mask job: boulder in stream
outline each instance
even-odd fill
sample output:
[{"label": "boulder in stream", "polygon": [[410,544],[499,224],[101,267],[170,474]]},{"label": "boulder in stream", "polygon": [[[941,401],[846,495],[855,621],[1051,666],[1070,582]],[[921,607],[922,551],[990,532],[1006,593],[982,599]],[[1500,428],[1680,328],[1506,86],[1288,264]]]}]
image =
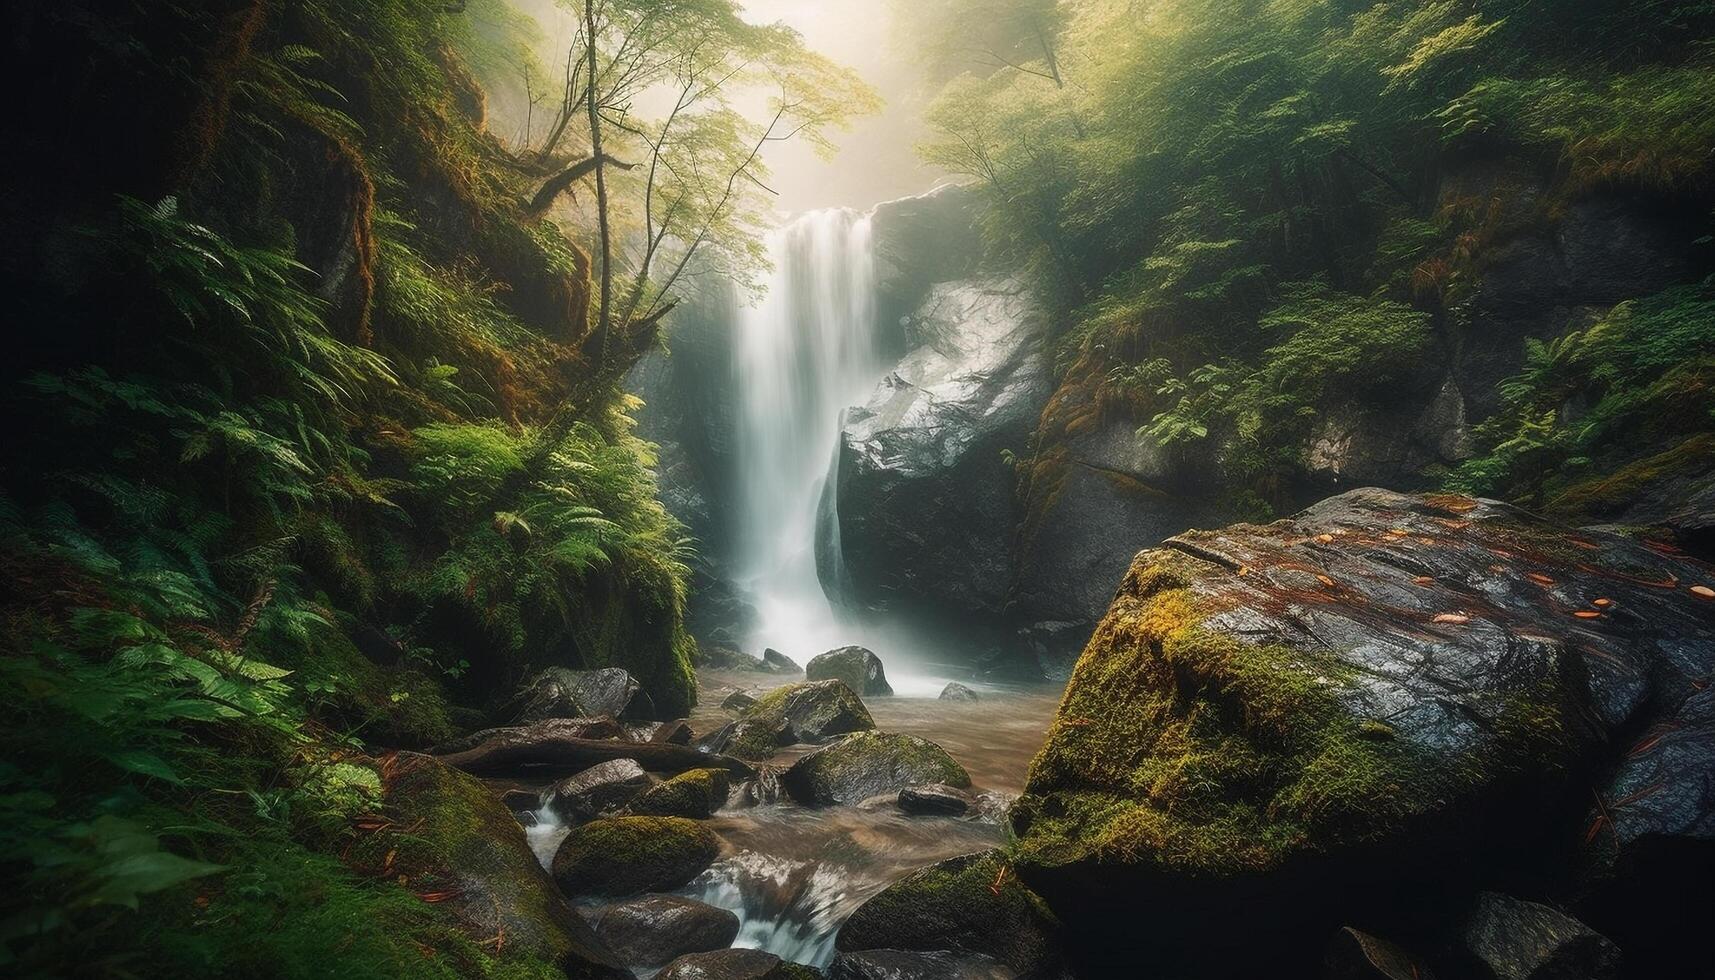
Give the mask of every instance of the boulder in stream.
[{"label": "boulder in stream", "polygon": [[[1621,881],[1676,881],[1675,890],[1641,886],[1593,925],[1628,948],[1623,929],[1695,928],[1687,910],[1715,903],[1715,881],[1682,870],[1707,866],[1715,834],[1715,796],[1693,761],[1715,759],[1715,727],[1696,724],[1715,652],[1714,571],[1615,534],[1559,528],[1512,506],[1465,497],[1358,490],[1329,499],[1286,521],[1180,535],[1138,555],[1079,663],[1012,816],[1018,874],[1094,947],[1128,957],[1147,949],[1168,968],[1244,972],[1259,956],[1315,959],[1313,944],[1351,920],[1390,934],[1408,934],[1431,914],[1450,921],[1498,854],[1520,876],[1586,867],[1581,904]],[[1230,943],[1233,903],[1244,902],[1248,942]],[[1629,827],[1652,828],[1649,847],[1628,840]],[[1652,766],[1665,781],[1632,788]]]},{"label": "boulder in stream", "polygon": [[722,848],[720,837],[694,821],[680,817],[620,816],[602,818],[573,829],[559,846],[550,865],[554,880],[569,897],[599,896],[622,897],[653,891],[669,891],[685,885],[712,863]]},{"label": "boulder in stream", "polygon": [[633,676],[622,668],[605,668],[594,670],[575,670],[553,666],[539,673],[524,685],[517,698],[517,721],[527,723],[552,718],[608,717],[630,720],[647,720],[656,714],[653,703]]},{"label": "boulder in stream", "polygon": [[898,793],[897,804],[903,812],[919,815],[959,816],[965,814],[972,805],[971,795],[964,790],[944,784],[937,783],[923,786],[909,786]]},{"label": "boulder in stream", "polygon": [[963,768],[937,744],[913,735],[867,731],[853,734],[800,758],[781,776],[781,784],[794,800],[807,807],[858,803],[876,796],[896,793],[908,787],[941,783],[960,788],[969,788],[971,779]]},{"label": "boulder in stream", "polygon": [[787,674],[795,674],[803,672],[802,668],[788,656],[773,648],[765,648],[762,660],[776,673]]},{"label": "boulder in stream", "polygon": [[998,851],[990,850],[953,858],[909,874],[864,903],[842,926],[836,938],[836,948],[843,954],[866,950],[944,951],[989,957],[1005,966],[1014,975],[1032,977],[1059,976],[1064,960],[1059,924],[1043,902],[1017,879]]},{"label": "boulder in stream", "polygon": [[745,712],[744,718],[751,721],[778,718],[788,727],[789,742],[812,743],[843,734],[874,729],[874,723],[869,711],[850,685],[840,680],[812,680],[778,688],[765,694]]},{"label": "boulder in stream", "polygon": [[690,954],[677,958],[656,976],[656,980],[816,980],[823,975],[813,968],[787,962],[772,954],[760,950],[745,948]]},{"label": "boulder in stream", "polygon": [[448,910],[474,941],[486,941],[499,934],[507,938],[498,956],[517,956],[556,964],[571,978],[618,980],[631,976],[620,959],[562,897],[538,861],[513,815],[481,782],[426,755],[398,753],[384,767],[384,809],[396,828],[411,828],[409,833],[382,833],[372,844],[385,852],[389,874],[405,876],[418,894],[443,893],[447,898],[433,907]]},{"label": "boulder in stream", "polygon": [[978,701],[980,697],[975,690],[963,684],[956,682],[949,682],[942,690],[938,696],[938,700],[971,702]]},{"label": "boulder in stream", "polygon": [[698,769],[679,774],[648,789],[631,801],[627,812],[638,815],[683,817],[695,819],[707,819],[725,804],[730,787],[729,773],[721,769]]},{"label": "boulder in stream", "polygon": [[987,956],[947,951],[923,951],[888,949],[878,949],[839,954],[829,966],[828,980],[985,980],[1015,980],[1019,974]]},{"label": "boulder in stream", "polygon": [[722,700],[721,707],[726,710],[738,712],[743,711],[756,703],[756,697],[748,692],[741,690],[734,690]]},{"label": "boulder in stream", "polygon": [[1460,936],[1464,950],[1480,964],[1483,974],[1496,980],[1612,980],[1620,975],[1621,955],[1615,944],[1578,920],[1547,906],[1487,891],[1479,896]]},{"label": "boulder in stream", "polygon": [[593,766],[554,784],[542,794],[543,802],[565,819],[575,821],[587,820],[617,810],[654,784],[655,780],[633,759],[614,759]]},{"label": "boulder in stream", "polygon": [[883,696],[892,694],[893,690],[887,682],[882,662],[874,653],[863,647],[854,645],[834,649],[814,657],[804,669],[808,681],[839,680],[861,696]]},{"label": "boulder in stream", "polygon": [[736,913],[684,897],[668,895],[649,895],[607,907],[595,919],[595,931],[629,966],[646,968],[661,966],[682,955],[728,948],[740,929]]}]

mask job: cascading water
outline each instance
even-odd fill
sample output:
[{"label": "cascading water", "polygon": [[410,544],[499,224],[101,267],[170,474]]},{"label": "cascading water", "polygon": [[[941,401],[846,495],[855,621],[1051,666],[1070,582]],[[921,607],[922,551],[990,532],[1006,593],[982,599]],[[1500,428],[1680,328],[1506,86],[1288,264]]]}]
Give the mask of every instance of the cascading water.
[{"label": "cascading water", "polygon": [[823,567],[836,575],[841,567],[833,505],[831,476],[844,408],[864,399],[882,369],[877,340],[875,267],[869,217],[843,208],[808,213],[770,235],[767,244],[774,269],[765,298],[740,313],[734,358],[740,399],[736,445],[741,511],[738,516],[738,563],[741,582],[752,593],[761,617],[753,641],[757,649],[771,645],[801,659],[853,640],[842,632],[818,571],[816,543],[820,524],[824,542]]}]

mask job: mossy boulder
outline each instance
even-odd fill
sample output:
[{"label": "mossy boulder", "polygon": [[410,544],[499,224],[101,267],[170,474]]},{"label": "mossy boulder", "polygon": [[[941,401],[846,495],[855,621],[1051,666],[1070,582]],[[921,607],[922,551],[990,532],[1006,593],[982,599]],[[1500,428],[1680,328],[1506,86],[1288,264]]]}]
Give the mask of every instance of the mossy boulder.
[{"label": "mossy boulder", "polygon": [[526,724],[552,718],[574,718],[607,717],[630,720],[648,720],[656,715],[655,705],[636,678],[624,669],[613,667],[591,670],[574,670],[553,666],[537,674],[524,685],[516,699],[516,721]]},{"label": "mossy boulder", "polygon": [[627,812],[637,815],[658,816],[673,816],[705,820],[725,804],[730,786],[730,774],[724,769],[698,769],[679,774],[647,790],[631,802]]},{"label": "mossy boulder", "polygon": [[942,783],[961,789],[971,786],[967,772],[944,749],[932,742],[913,735],[870,731],[856,733],[798,759],[781,777],[781,784],[795,801],[807,806],[854,804],[878,795],[895,794],[908,787]]},{"label": "mossy boulder", "polygon": [[808,681],[839,680],[862,696],[884,696],[893,694],[893,690],[887,681],[882,661],[872,651],[860,646],[846,646],[826,652],[811,659],[804,669]]},{"label": "mossy boulder", "polygon": [[669,891],[685,885],[711,864],[721,851],[721,838],[694,821],[680,817],[620,816],[600,819],[573,829],[561,844],[551,863],[553,878],[567,895],[623,897],[653,891]]},{"label": "mossy boulder", "polygon": [[1022,978],[1057,976],[1064,962],[1060,924],[1042,900],[1021,883],[1000,851],[990,850],[952,858],[905,876],[863,904],[845,923],[836,937],[836,948],[845,953],[866,950],[949,951],[991,957]]},{"label": "mossy boulder", "polygon": [[543,801],[567,820],[588,820],[620,808],[654,784],[655,780],[633,759],[613,759],[590,767],[551,786],[542,795]]},{"label": "mossy boulder", "polygon": [[385,816],[409,833],[387,834],[374,845],[387,851],[383,859],[389,876],[404,879],[415,892],[434,897],[438,907],[448,910],[471,939],[483,943],[503,934],[502,958],[551,962],[565,969],[567,977],[612,980],[629,977],[621,960],[567,903],[532,852],[514,815],[478,780],[424,755],[399,753],[383,768]]},{"label": "mossy boulder", "polygon": [[851,684],[838,680],[820,680],[786,685],[769,692],[744,711],[743,719],[749,721],[763,721],[778,719],[785,722],[790,742],[816,742],[839,735],[874,729],[874,720]]},{"label": "mossy boulder", "polygon": [[[1677,717],[1695,707],[1695,679],[1715,670],[1715,605],[1691,589],[1709,570],[1614,535],[1559,529],[1514,508],[1488,501],[1365,490],[1330,499],[1289,521],[1182,535],[1138,556],[1080,660],[1023,794],[1011,810],[1017,872],[1069,923],[1114,949],[1151,948],[1168,964],[1180,955],[1241,961],[1261,955],[1319,955],[1312,945],[1352,920],[1389,932],[1420,919],[1431,896],[1475,885],[1473,868],[1545,875],[1593,856],[1573,844],[1596,820],[1588,787],[1626,778],[1627,757],[1598,733]],[[1710,813],[1715,801],[1632,795],[1625,823],[1685,836],[1686,821],[1665,817],[1662,808]],[[1243,902],[1249,943],[1231,944],[1230,911]],[[1678,766],[1709,757],[1715,732],[1704,726],[1700,750],[1682,753]]]},{"label": "mossy boulder", "polygon": [[656,976],[656,980],[817,980],[822,976],[820,971],[799,964],[787,962],[772,954],[756,949],[741,948],[690,954],[677,958]]}]

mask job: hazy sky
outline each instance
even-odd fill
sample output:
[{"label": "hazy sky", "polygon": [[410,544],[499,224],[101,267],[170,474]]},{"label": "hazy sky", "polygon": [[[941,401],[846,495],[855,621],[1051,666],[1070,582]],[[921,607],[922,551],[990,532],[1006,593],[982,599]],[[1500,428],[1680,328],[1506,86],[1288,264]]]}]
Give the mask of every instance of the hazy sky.
[{"label": "hazy sky", "polygon": [[746,17],[755,22],[781,21],[801,32],[808,46],[851,68],[879,91],[887,102],[880,114],[856,120],[849,131],[834,134],[841,151],[831,160],[822,160],[804,144],[788,143],[771,147],[767,155],[780,210],[794,212],[829,206],[867,207],[875,203],[924,191],[934,185],[938,174],[921,163],[914,150],[922,135],[918,87],[912,69],[892,50],[886,0],[743,0]]}]

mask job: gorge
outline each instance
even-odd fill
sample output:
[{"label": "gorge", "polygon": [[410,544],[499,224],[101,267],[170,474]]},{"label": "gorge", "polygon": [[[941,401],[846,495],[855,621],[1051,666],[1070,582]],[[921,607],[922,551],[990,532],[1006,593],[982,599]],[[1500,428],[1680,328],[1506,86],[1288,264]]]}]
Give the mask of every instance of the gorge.
[{"label": "gorge", "polygon": [[1715,895],[1715,12],[1709,4],[1526,0],[208,0],[24,0],[0,14],[24,96],[0,123],[19,173],[0,207],[0,275],[18,327],[0,391],[13,426],[0,471],[0,679],[12,710],[0,732],[0,973],[25,977],[427,977],[439,980],[1228,980],[1622,980],[1713,975],[1697,936]]}]

